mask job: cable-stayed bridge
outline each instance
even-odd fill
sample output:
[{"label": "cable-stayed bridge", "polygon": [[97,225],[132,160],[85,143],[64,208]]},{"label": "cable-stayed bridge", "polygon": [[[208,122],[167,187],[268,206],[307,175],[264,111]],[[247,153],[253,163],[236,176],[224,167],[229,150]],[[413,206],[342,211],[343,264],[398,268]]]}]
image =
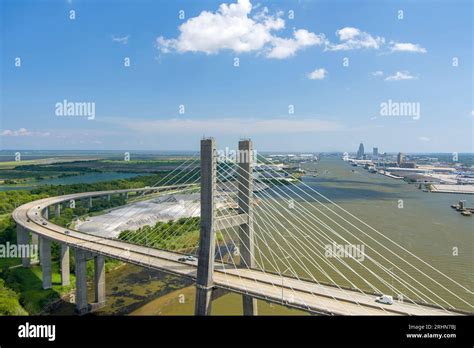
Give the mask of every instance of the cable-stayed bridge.
[{"label": "cable-stayed bridge", "polygon": [[[192,279],[196,282],[195,314],[210,315],[213,300],[229,292],[242,294],[244,315],[258,315],[257,299],[317,314],[342,315],[453,315],[466,313],[456,308],[471,308],[472,293],[469,288],[433,267],[429,263],[387,237],[304,183],[293,181],[285,170],[277,169],[265,158],[256,156],[250,140],[240,140],[237,159],[222,158],[217,152],[213,138],[201,140],[200,156],[183,163],[152,187],[134,189],[80,193],[43,199],[25,204],[14,211],[13,217],[17,223],[18,244],[39,243],[44,288],[51,288],[51,241],[61,244],[61,277],[63,286],[69,284],[69,249],[73,248],[75,256],[76,306],[78,313],[85,313],[105,303],[105,257],[111,258]],[[99,200],[109,200],[117,194],[133,202],[155,197],[173,198],[186,214],[163,225],[123,231],[117,238],[103,237],[98,233],[84,233],[48,222],[51,213],[58,217],[64,207],[74,208],[78,203],[90,208]],[[122,216],[131,221],[141,214],[129,204],[104,219],[104,226],[115,226]],[[86,264],[89,259],[94,259],[95,270],[94,285],[95,302],[88,304]],[[376,295],[391,294],[395,297],[392,305],[375,302]],[[24,257],[23,264],[27,268],[32,260]]]}]

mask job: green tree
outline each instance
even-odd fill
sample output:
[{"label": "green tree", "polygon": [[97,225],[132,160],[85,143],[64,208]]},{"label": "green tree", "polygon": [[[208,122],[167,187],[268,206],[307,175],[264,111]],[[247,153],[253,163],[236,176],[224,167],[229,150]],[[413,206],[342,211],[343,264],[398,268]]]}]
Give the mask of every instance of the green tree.
[{"label": "green tree", "polygon": [[15,315],[29,315],[26,311],[20,304],[19,299],[19,295],[14,291],[5,286],[5,283],[3,279],[0,279],[0,315],[6,315],[10,316]]}]

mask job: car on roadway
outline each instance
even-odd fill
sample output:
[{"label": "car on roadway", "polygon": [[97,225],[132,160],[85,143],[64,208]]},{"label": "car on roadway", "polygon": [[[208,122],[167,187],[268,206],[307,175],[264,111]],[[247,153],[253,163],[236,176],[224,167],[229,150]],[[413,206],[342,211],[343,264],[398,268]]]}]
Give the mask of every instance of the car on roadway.
[{"label": "car on roadway", "polygon": [[198,260],[194,257],[190,255],[187,256],[183,257],[182,257],[177,260],[180,262],[193,262]]},{"label": "car on roadway", "polygon": [[64,233],[64,234],[69,235],[70,233],[70,231],[69,230],[65,230]]},{"label": "car on roadway", "polygon": [[44,220],[42,223],[43,226],[46,226],[47,224],[46,220],[45,222]]},{"label": "car on roadway", "polygon": [[393,297],[389,295],[381,295],[383,296],[376,297],[375,301],[380,303],[385,304],[392,305],[393,303]]}]

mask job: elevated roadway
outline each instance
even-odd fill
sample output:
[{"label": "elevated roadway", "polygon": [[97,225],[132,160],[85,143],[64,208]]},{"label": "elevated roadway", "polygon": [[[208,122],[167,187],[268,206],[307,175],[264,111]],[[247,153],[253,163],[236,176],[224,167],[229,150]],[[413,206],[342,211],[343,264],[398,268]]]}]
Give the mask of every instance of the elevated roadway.
[{"label": "elevated roadway", "polygon": [[[338,315],[460,315],[458,311],[441,309],[430,306],[406,302],[387,305],[375,302],[375,296],[351,290],[296,279],[251,269],[237,269],[216,260],[213,276],[215,287],[229,291],[249,295],[255,298],[317,314]],[[102,197],[109,195],[136,192],[177,190],[185,185],[177,185],[151,189],[147,188],[80,193],[42,199],[25,204],[17,208],[13,213],[13,217],[19,228],[50,241],[54,241],[83,252],[108,257],[144,267],[195,280],[197,269],[197,261],[181,262],[182,254],[127,243],[119,240],[100,237],[69,229],[53,224],[43,218],[42,212],[49,207],[68,201]]]}]

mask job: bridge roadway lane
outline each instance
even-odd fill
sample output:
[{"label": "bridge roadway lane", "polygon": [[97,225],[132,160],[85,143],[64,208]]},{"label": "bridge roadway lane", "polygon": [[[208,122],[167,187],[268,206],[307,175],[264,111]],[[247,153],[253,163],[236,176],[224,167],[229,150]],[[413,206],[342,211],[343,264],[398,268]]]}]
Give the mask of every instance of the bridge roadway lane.
[{"label": "bridge roadway lane", "polygon": [[[215,286],[234,292],[245,294],[250,294],[260,299],[279,304],[283,302],[285,306],[317,313],[339,315],[455,315],[460,313],[409,303],[395,303],[391,305],[386,305],[375,303],[373,295],[363,294],[353,290],[344,290],[339,288],[272,274],[257,270],[241,269],[230,268],[230,265],[216,262],[215,267],[214,280]],[[68,229],[69,234],[65,234],[66,229],[48,222],[46,226],[42,225],[41,211],[48,206],[74,199],[78,199],[130,192],[150,191],[150,188],[138,189],[106,191],[73,194],[39,200],[22,205],[13,212],[13,217],[16,222],[30,231],[39,235],[70,246],[137,265],[192,279],[196,279],[197,262],[182,262],[178,261],[182,254],[126,243],[118,240],[100,237]],[[175,190],[176,186],[162,188]]]}]

